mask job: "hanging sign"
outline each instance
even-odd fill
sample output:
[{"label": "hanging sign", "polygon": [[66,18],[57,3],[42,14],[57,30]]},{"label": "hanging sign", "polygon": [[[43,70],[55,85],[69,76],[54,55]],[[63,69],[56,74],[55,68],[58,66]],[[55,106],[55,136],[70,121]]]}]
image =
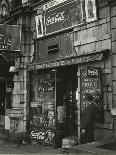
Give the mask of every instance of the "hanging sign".
[{"label": "hanging sign", "polygon": [[82,23],[83,21],[82,4],[80,0],[78,1],[72,1],[68,3],[56,8],[49,11],[46,11],[45,14],[45,33],[46,35],[49,34],[60,31],[66,29],[67,29],[74,26]]},{"label": "hanging sign", "polygon": [[10,25],[0,24],[0,49],[1,51],[5,50],[10,51],[20,51],[21,49],[21,26],[17,25]]}]

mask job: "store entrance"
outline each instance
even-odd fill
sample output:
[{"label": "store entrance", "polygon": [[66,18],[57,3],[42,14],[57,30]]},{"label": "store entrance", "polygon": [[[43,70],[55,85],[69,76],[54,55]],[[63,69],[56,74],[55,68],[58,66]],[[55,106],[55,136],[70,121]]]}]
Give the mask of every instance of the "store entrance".
[{"label": "store entrance", "polygon": [[6,88],[5,90],[6,86],[6,81],[3,79],[4,80],[0,80],[0,128],[4,128],[5,122],[5,92]]},{"label": "store entrance", "polygon": [[6,63],[0,56],[0,128],[4,128],[5,124],[5,102],[6,88]]},{"label": "store entrance", "polygon": [[57,123],[57,127],[58,137],[62,138],[58,141],[59,143],[60,146],[62,142],[62,139],[68,136],[77,136],[78,131],[77,130],[77,106],[76,95],[76,91],[78,87],[77,71],[77,67],[69,66],[71,67],[67,66],[69,67],[64,67],[60,69],[57,71],[56,88],[56,99]]}]

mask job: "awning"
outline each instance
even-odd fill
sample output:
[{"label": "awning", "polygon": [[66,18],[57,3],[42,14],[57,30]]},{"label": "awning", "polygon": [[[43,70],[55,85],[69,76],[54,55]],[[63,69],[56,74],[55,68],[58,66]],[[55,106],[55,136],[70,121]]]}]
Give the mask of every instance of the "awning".
[{"label": "awning", "polygon": [[94,61],[98,61],[103,59],[104,53],[109,53],[106,51],[107,50],[96,53],[92,53],[87,55],[86,53],[86,55],[73,57],[63,59],[46,62],[40,63],[29,64],[27,67],[27,68],[29,71],[34,70],[45,69],[49,68],[53,68],[62,66],[66,66],[71,65],[85,63]]}]

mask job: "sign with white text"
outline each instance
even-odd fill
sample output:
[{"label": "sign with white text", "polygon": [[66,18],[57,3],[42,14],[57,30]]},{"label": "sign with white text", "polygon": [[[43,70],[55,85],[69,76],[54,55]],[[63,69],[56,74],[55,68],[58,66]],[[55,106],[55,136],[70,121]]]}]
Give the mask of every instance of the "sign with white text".
[{"label": "sign with white text", "polygon": [[52,0],[48,2],[43,5],[43,10],[45,10],[45,11],[53,7],[66,1],[68,0]]},{"label": "sign with white text", "polygon": [[10,25],[0,24],[0,50],[2,51],[6,50],[7,51],[20,51],[21,49],[21,26],[17,25]]}]

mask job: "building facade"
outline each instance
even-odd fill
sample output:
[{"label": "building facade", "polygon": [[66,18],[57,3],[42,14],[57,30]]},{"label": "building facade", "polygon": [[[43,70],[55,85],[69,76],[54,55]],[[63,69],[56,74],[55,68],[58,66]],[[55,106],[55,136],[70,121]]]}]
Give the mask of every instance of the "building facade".
[{"label": "building facade", "polygon": [[115,61],[115,32],[116,28],[115,24],[116,12],[116,5],[115,1],[93,0],[60,0],[62,1],[53,0],[51,1],[22,1],[17,5],[12,1],[8,3],[10,9],[9,16],[1,19],[4,24],[17,25],[21,25],[21,49],[19,54],[15,53],[14,62],[15,60],[15,67],[18,73],[12,74],[13,78],[11,81],[13,82],[13,88],[11,90],[12,103],[10,108],[7,108],[8,101],[6,93],[3,92],[5,101],[4,112],[5,119],[4,120],[4,128],[10,132],[11,137],[20,137],[23,139],[28,138],[31,142],[35,141],[44,144],[50,144],[58,146],[61,146],[63,139],[70,136],[79,140],[80,135],[81,117],[81,113],[87,105],[86,101],[84,99],[85,93],[92,93],[96,99],[99,99],[97,107],[98,107],[99,111],[96,122],[95,135],[95,141],[110,137],[115,136],[116,131],[116,121],[115,117],[116,113],[115,109],[116,91],[116,77],[115,70],[116,66]]}]

